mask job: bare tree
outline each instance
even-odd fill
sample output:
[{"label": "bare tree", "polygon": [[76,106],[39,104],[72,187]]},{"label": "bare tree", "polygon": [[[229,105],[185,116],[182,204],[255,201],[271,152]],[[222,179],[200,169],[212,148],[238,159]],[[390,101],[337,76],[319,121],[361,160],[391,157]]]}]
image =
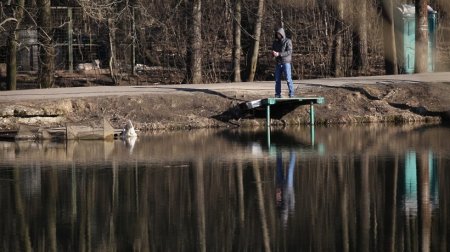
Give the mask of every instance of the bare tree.
[{"label": "bare tree", "polygon": [[415,71],[419,73],[425,72],[427,71],[428,53],[428,12],[427,10],[428,0],[415,0],[416,18],[416,29],[415,40],[416,40],[415,47]]},{"label": "bare tree", "polygon": [[382,5],[383,27],[384,54],[385,62],[385,70],[386,74],[398,74],[398,65],[396,52],[395,35],[394,31],[393,10],[393,4],[392,0],[382,0]]},{"label": "bare tree", "polygon": [[247,81],[251,82],[254,81],[258,59],[259,47],[260,43],[261,31],[262,22],[264,13],[264,0],[258,0],[258,8],[256,20],[254,25],[254,29],[253,44],[250,53],[250,63],[248,66],[247,73],[248,71]]},{"label": "bare tree", "polygon": [[113,80],[114,84],[118,85],[119,83],[119,77],[117,71],[117,62],[116,55],[117,51],[116,46],[116,24],[114,19],[110,17],[110,18],[107,19],[108,28],[109,42],[110,55],[109,62],[109,67],[111,79]]},{"label": "bare tree", "polygon": [[18,36],[17,31],[23,18],[24,12],[24,8],[25,0],[18,0],[14,6],[9,0],[9,8],[8,8],[10,12],[14,18],[10,20],[15,22],[10,23],[9,27],[9,31],[7,55],[7,90],[15,90],[17,85],[17,52]]},{"label": "bare tree", "polygon": [[114,84],[117,85],[121,82],[121,76],[119,72],[119,65],[117,57],[118,52],[117,47],[118,40],[116,37],[118,22],[132,23],[132,8],[133,1],[121,1],[109,0],[105,1],[97,0],[93,1],[85,0],[77,0],[78,3],[83,9],[86,14],[93,19],[107,25],[109,42],[109,61],[108,63],[110,72],[110,76]]},{"label": "bare tree", "polygon": [[235,0],[233,1],[234,5],[233,12],[234,16],[233,27],[233,49],[232,53],[233,53],[232,57],[233,63],[233,81],[236,82],[240,82],[241,80],[240,59],[241,61],[241,0]]},{"label": "bare tree", "polygon": [[52,37],[50,37],[51,32],[52,28],[51,5],[51,0],[37,0],[37,4],[39,12],[38,21],[40,26],[39,33],[39,39],[41,46],[41,51],[40,55],[41,57],[39,71],[39,83],[41,88],[49,88],[53,87],[54,83],[54,59],[55,51],[54,47],[52,43]]},{"label": "bare tree", "polygon": [[336,77],[343,76],[343,61],[342,57],[343,45],[343,33],[344,11],[344,0],[336,0],[334,8],[336,17],[334,35],[335,37],[333,43],[331,61],[332,59],[331,65],[332,71]]},{"label": "bare tree", "polygon": [[[89,35],[89,44],[103,45],[98,52],[93,45],[88,53],[105,61],[104,66],[108,66],[111,79],[116,85],[129,75],[147,75],[147,79],[135,78],[154,83],[196,83],[207,82],[269,79],[273,62],[270,57],[259,53],[260,49],[269,47],[273,34],[262,30],[271,30],[282,23],[294,38],[297,50],[294,55],[293,74],[308,78],[364,74],[397,73],[397,60],[394,36],[392,0],[316,0],[277,1],[258,0],[244,1],[240,0],[212,1],[190,0],[122,0],[76,0],[82,9],[82,14],[74,11],[73,31],[82,36]],[[51,87],[54,81],[52,76],[56,43],[67,38],[55,36],[52,31],[65,29],[65,11],[53,11],[53,28],[51,17],[45,22],[49,0],[12,0],[0,2],[0,31],[6,35],[4,40],[7,53],[7,89],[16,89],[16,69],[20,69],[15,60],[19,49],[19,37],[16,33],[19,28],[30,27],[39,31],[40,57],[39,81],[42,87]],[[437,10],[441,13],[437,36],[439,55],[443,71],[449,61],[450,44],[446,33],[445,22],[450,5],[446,0],[434,0]],[[85,53],[86,46],[74,47],[80,50],[73,55],[75,63],[86,59],[76,57]],[[421,36],[417,35],[417,58],[421,55],[420,48],[427,50],[426,41],[421,48],[419,41]],[[95,28],[104,31],[96,36],[92,32]],[[134,71],[137,62],[144,70]],[[60,6],[68,3],[63,1],[52,1]],[[419,29],[423,24],[418,24],[418,32],[427,31]],[[34,13],[38,20],[34,25]],[[427,63],[425,51],[423,63]],[[383,57],[386,64],[380,64]],[[350,10],[347,5],[356,7]],[[55,28],[57,21],[61,26]],[[420,71],[426,71],[424,65]],[[418,65],[422,60],[416,59]]]},{"label": "bare tree", "polygon": [[355,12],[354,24],[355,26],[353,33],[353,56],[352,67],[358,75],[363,75],[366,73],[368,64],[368,52],[367,29],[367,21],[368,23],[367,14],[367,0],[356,0],[354,8]]},{"label": "bare tree", "polygon": [[191,20],[191,24],[190,31],[188,35],[188,45],[186,54],[186,78],[185,82],[190,83],[202,83],[202,38],[201,31],[202,21],[201,19],[202,15],[201,4],[201,0],[192,0],[192,2],[189,1],[190,16],[187,18]]}]

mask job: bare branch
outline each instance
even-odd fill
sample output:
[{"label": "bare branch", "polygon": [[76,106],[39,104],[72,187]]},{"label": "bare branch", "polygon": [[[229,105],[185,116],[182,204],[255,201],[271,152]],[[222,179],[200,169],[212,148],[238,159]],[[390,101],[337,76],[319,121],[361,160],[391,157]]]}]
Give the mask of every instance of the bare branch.
[{"label": "bare branch", "polygon": [[3,25],[8,22],[16,22],[17,24],[18,20],[14,18],[6,18],[5,20],[0,23],[0,29],[4,31],[5,31],[5,28],[3,28]]}]

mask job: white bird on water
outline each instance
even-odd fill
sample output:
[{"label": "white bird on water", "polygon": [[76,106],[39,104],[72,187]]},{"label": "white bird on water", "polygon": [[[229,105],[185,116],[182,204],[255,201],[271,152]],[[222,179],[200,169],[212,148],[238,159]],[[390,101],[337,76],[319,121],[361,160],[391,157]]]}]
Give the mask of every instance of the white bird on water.
[{"label": "white bird on water", "polygon": [[137,135],[137,133],[136,133],[133,125],[131,121],[132,120],[128,120],[128,121],[124,129],[123,130],[122,135],[124,138],[131,137],[136,137]]}]

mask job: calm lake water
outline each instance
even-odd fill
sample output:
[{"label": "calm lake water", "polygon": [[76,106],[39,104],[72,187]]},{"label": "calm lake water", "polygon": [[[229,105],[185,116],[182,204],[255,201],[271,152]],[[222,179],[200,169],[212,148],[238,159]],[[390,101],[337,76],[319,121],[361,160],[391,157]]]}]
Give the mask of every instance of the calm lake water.
[{"label": "calm lake water", "polygon": [[364,125],[347,127],[316,127],[313,133],[309,127],[273,129],[269,137],[264,129],[256,131],[242,130],[206,130],[151,134],[127,141],[0,142],[0,251],[292,251],[450,251],[450,128],[445,126],[404,125],[400,126]]}]

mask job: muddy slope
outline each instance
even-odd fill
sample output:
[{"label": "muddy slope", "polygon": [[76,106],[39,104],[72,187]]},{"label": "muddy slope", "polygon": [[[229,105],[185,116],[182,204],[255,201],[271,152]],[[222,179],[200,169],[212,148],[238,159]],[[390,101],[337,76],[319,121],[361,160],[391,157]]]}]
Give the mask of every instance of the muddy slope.
[{"label": "muddy slope", "polygon": [[[62,126],[68,123],[95,125],[104,117],[110,120],[114,127],[121,128],[128,119],[132,120],[136,128],[143,131],[161,129],[182,129],[212,127],[252,126],[265,124],[265,113],[261,111],[250,111],[242,109],[239,105],[246,101],[265,98],[267,94],[239,92],[234,91],[229,93],[225,92],[220,95],[215,93],[197,92],[169,95],[162,94],[85,98],[15,102],[4,103],[0,104],[0,129],[16,129],[22,124],[47,127]],[[301,96],[315,95],[325,97],[325,104],[315,106],[317,124],[391,122],[449,121],[450,117],[450,83],[409,83],[389,84],[374,85],[350,85],[339,87],[317,86],[309,86],[300,90]],[[305,124],[309,122],[309,106],[303,106],[295,108],[277,108],[272,110],[274,119],[272,123],[279,125],[288,125]]]}]

